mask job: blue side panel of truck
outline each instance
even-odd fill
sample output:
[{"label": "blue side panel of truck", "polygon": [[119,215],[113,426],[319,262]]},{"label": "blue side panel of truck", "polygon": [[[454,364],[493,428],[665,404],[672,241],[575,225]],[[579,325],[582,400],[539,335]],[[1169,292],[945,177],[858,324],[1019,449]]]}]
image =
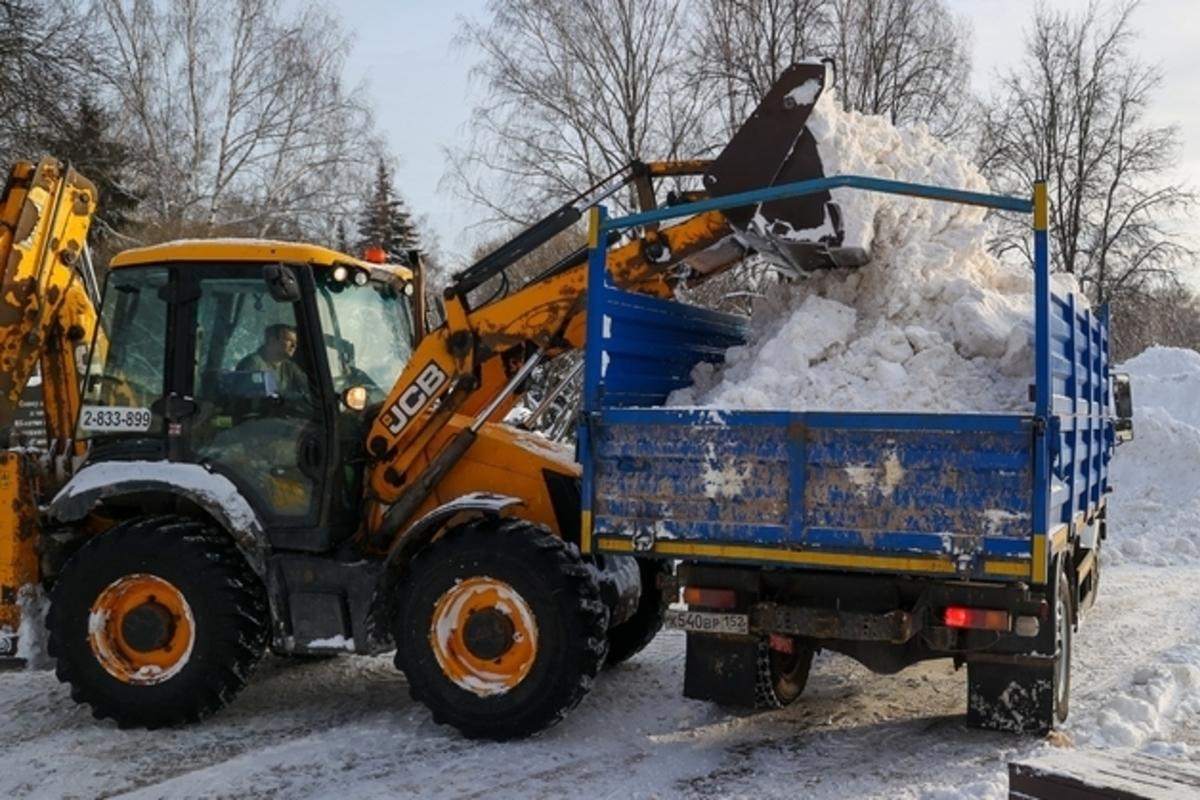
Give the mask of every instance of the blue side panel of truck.
[{"label": "blue side panel of truck", "polygon": [[[631,294],[607,284],[602,248],[594,248],[589,282],[584,421],[580,431],[585,549],[765,565],[1045,583],[1053,556],[1073,541],[1072,532],[1094,523],[1103,506],[1114,439],[1110,397],[1107,318],[1050,291],[1047,265],[1039,258],[1035,330],[1036,370],[1030,377],[1034,400],[1025,414],[967,414],[735,411],[662,407],[670,392],[691,384],[691,368],[702,361],[719,361],[725,350],[746,337],[745,320],[679,303]],[[858,178],[814,181],[937,198],[989,204],[985,195],[955,196],[954,191]],[[657,221],[679,209],[608,222],[600,213],[593,227],[601,233],[627,224]],[[1030,202],[997,197],[1015,210],[1031,210]],[[746,203],[746,196],[722,201]]]}]

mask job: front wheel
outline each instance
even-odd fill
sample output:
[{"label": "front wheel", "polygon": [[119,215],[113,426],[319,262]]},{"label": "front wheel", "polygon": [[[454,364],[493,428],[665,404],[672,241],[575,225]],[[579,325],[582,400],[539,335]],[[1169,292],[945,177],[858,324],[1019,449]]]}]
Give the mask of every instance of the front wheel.
[{"label": "front wheel", "polygon": [[587,693],[605,658],[607,613],[594,578],[575,548],[536,525],[520,520],[485,518],[450,531],[415,557],[400,591],[393,623],[397,667],[406,674],[412,697],[430,708],[436,723],[452,725],[469,738],[504,740],[528,736],[559,722]]},{"label": "front wheel", "polygon": [[199,720],[228,703],[244,685],[265,648],[268,631],[266,595],[260,582],[228,536],[195,519],[159,516],[124,522],[86,544],[68,561],[54,586],[48,618],[50,656],[55,657],[57,678],[71,685],[72,699],[90,705],[96,718],[113,718],[120,727],[142,726],[151,729]]}]

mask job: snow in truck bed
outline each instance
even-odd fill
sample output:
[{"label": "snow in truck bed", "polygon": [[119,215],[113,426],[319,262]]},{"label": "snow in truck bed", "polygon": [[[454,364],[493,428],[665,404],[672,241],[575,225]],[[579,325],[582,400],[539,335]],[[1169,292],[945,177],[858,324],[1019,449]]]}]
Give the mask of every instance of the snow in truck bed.
[{"label": "snow in truck bed", "polygon": [[[1033,272],[1026,266],[1002,262],[988,252],[985,208],[836,188],[832,197],[841,207],[846,228],[845,245],[868,248],[873,259],[861,269],[817,272],[793,284],[768,284],[752,318],[752,343],[728,351],[724,367],[702,364],[693,373],[694,385],[673,393],[667,404],[728,409],[969,412],[1031,411],[1027,388],[1032,379]],[[820,97],[807,126],[816,139],[826,175],[861,175],[982,192],[990,191],[975,165],[920,127],[897,128],[884,118],[843,111],[830,91]],[[1071,276],[1053,276],[1059,293],[1079,291]]]}]

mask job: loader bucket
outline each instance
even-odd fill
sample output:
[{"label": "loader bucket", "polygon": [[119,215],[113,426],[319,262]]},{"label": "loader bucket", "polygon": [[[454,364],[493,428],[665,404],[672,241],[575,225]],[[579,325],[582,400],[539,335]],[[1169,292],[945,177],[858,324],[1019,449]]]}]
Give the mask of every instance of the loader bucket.
[{"label": "loader bucket", "polygon": [[[816,143],[806,124],[827,82],[827,68],[825,62],[799,62],[786,69],[712,164],[703,179],[709,195],[715,197],[825,176]],[[814,194],[727,210],[723,213],[745,243],[784,270],[801,273],[823,268],[860,266],[868,260],[864,250],[842,247],[844,233],[841,214],[827,190]]]}]

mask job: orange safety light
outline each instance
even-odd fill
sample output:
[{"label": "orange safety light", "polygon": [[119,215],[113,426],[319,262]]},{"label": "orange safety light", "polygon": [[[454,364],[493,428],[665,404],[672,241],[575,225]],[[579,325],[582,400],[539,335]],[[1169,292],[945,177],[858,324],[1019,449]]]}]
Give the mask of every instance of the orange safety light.
[{"label": "orange safety light", "polygon": [[385,264],[387,261],[387,254],[384,248],[372,246],[364,249],[363,256],[363,260],[375,264]]},{"label": "orange safety light", "polygon": [[946,626],[952,628],[1006,631],[1010,629],[1010,614],[1006,611],[952,606],[944,608],[943,621]]},{"label": "orange safety light", "polygon": [[721,589],[713,589],[694,587],[687,587],[684,592],[684,601],[690,606],[698,606],[712,608],[734,608],[736,604],[736,594],[733,590]]}]

